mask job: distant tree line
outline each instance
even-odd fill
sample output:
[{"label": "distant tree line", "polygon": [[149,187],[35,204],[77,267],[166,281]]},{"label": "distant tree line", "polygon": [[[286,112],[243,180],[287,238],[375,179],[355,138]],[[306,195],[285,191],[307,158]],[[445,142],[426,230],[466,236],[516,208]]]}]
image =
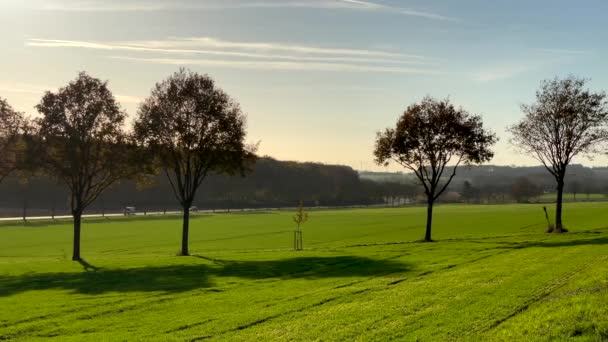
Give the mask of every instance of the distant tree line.
[{"label": "distant tree line", "polygon": [[[469,203],[475,204],[520,203],[537,202],[543,194],[555,201],[557,196],[553,177],[542,166],[526,167],[485,165],[463,167],[454,178],[451,184],[446,190],[447,194],[438,199],[442,202]],[[608,167],[585,167],[581,165],[572,165],[566,177],[566,185],[564,191],[572,196],[567,200],[587,200],[608,199]],[[407,191],[405,195],[401,195],[402,202],[416,202],[416,198],[420,192],[412,174],[395,172],[361,172],[360,174],[363,179],[371,180],[382,183],[385,187],[398,189],[404,185],[414,191]],[[390,192],[388,188],[385,192],[390,199]],[[394,202],[400,202],[396,198]],[[601,195],[598,199],[597,195]]]},{"label": "distant tree line", "polygon": [[[191,204],[201,209],[226,209],[294,207],[301,199],[305,206],[337,206],[381,204],[388,203],[397,205],[397,198],[415,198],[415,192],[409,191],[414,185],[378,182],[359,177],[358,172],[347,166],[281,161],[268,157],[260,157],[247,177],[239,177],[210,173],[204,188]],[[0,186],[0,206],[3,216],[20,216],[24,205],[31,215],[50,215],[53,208],[56,215],[69,214],[68,189],[46,175],[33,176],[25,180],[12,174]],[[139,183],[135,180],[122,180],[106,191],[88,208],[88,213],[119,212],[127,206],[135,206],[139,212],[173,210],[177,209],[181,206],[175,201],[171,187],[165,176],[161,174],[147,179],[146,184]]]}]

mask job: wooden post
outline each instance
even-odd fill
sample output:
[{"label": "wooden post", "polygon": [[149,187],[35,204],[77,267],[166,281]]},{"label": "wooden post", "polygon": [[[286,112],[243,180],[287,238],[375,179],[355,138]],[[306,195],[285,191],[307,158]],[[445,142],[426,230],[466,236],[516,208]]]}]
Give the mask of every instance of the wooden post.
[{"label": "wooden post", "polygon": [[301,229],[298,233],[299,237],[299,250],[303,250],[303,245],[302,232]]}]

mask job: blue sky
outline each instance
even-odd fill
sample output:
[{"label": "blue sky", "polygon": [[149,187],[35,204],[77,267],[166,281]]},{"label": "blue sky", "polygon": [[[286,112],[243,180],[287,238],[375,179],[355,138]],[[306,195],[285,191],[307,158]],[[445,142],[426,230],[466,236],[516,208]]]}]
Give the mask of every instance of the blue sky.
[{"label": "blue sky", "polygon": [[[483,116],[486,125],[501,137],[493,163],[522,165],[537,164],[511,148],[504,128],[521,118],[520,104],[532,101],[540,80],[570,74],[591,78],[590,86],[597,90],[608,89],[607,51],[603,43],[608,40],[608,25],[605,19],[608,3],[604,1],[477,1],[239,0],[166,1],[142,0],[0,0],[0,40],[3,45],[0,57],[0,95],[20,110],[35,115],[34,107],[44,91],[55,89],[74,78],[80,69],[110,82],[110,87],[130,115],[135,114],[138,102],[147,95],[154,84],[182,66],[210,75],[241,104],[248,117],[249,141],[260,141],[260,152],[281,159],[347,164],[359,169],[384,170],[373,164],[372,152],[375,132],[393,124],[405,107],[427,95],[451,98],[453,102]],[[607,165],[608,159],[601,157],[591,161],[582,158],[576,161],[591,165]]]}]

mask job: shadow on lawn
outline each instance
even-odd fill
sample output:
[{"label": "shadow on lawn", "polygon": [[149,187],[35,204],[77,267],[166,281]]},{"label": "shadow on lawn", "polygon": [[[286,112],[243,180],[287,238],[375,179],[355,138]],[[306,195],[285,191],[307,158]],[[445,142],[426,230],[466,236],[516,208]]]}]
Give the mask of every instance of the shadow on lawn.
[{"label": "shadow on lawn", "polygon": [[63,289],[86,294],[97,294],[111,292],[158,291],[171,292],[181,292],[214,286],[209,277],[235,277],[251,279],[265,279],[269,278],[290,279],[300,278],[309,279],[340,277],[371,276],[407,271],[406,265],[392,260],[377,260],[354,256],[340,256],[336,257],[302,257],[287,259],[264,261],[228,261],[199,257],[214,262],[211,264],[180,265],[126,269],[114,269],[98,268],[83,261],[84,271],[75,273],[49,273],[27,274],[19,276],[10,276],[0,275],[0,297],[31,290]]},{"label": "shadow on lawn", "polygon": [[[604,245],[608,244],[608,237],[604,236],[605,237],[593,238],[587,238],[571,240],[567,240],[551,241],[551,239],[548,239],[540,241],[518,242],[501,242],[500,244],[505,246],[505,248],[510,248],[517,249],[537,247],[569,247],[589,245]],[[564,235],[564,237],[569,237],[568,235]]]},{"label": "shadow on lawn", "polygon": [[599,237],[596,236],[604,233],[598,232],[581,232],[577,233],[551,234],[546,234],[542,240],[522,241],[492,241],[492,239],[488,239],[488,241],[474,240],[466,241],[470,243],[485,244],[490,244],[496,246],[491,249],[521,249],[538,247],[542,248],[567,247],[601,245],[608,245],[608,236],[604,235]]}]

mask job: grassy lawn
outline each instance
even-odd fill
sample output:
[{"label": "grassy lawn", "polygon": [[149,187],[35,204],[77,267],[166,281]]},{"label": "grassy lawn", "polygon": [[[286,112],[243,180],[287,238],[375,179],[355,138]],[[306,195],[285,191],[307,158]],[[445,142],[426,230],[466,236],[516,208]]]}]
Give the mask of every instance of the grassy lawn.
[{"label": "grassy lawn", "polygon": [[542,205],[512,205],[490,206],[456,205],[438,206],[435,211],[434,243],[416,243],[424,234],[425,208],[340,210],[312,212],[310,222],[304,226],[304,252],[290,252],[292,233],[291,213],[282,212],[238,214],[196,215],[191,222],[191,257],[175,257],[179,247],[180,221],[176,216],[120,218],[86,221],[83,227],[83,254],[86,264],[70,262],[71,228],[69,223],[38,222],[0,225],[0,340],[121,341],[326,340],[473,340],[608,340],[608,228],[608,202],[566,203],[564,220],[570,234],[546,235]]}]

